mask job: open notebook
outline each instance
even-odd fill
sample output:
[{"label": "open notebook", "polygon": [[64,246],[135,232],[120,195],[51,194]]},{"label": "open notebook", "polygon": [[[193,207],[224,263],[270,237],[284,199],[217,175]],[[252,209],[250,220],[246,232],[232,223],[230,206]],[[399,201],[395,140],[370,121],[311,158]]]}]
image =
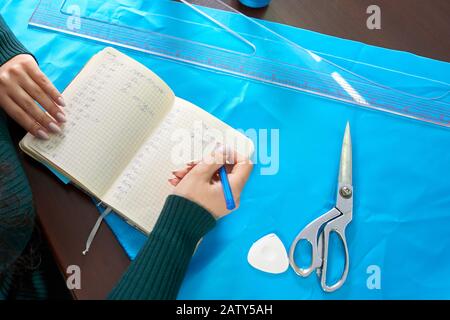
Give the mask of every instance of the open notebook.
[{"label": "open notebook", "polygon": [[20,143],[21,149],[32,157],[53,167],[70,178],[73,183],[109,206],[131,223],[146,233],[151,232],[166,198],[172,192],[172,187],[167,180],[171,175],[171,171],[181,167],[191,160],[199,160],[204,153],[212,152],[217,142],[234,147],[240,153],[251,157],[253,145],[250,139],[198,107],[182,99],[176,97],[172,91],[158,76],[136,61],[112,48],[106,48],[94,56],[64,91],[63,96],[67,105],[65,109],[67,121],[63,126],[62,134],[51,134],[48,141],[38,140],[28,133]]}]

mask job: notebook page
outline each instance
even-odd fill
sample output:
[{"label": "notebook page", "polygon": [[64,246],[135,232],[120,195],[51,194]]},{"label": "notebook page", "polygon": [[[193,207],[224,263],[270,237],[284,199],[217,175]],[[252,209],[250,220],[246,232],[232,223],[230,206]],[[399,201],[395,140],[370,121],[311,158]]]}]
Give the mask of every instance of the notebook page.
[{"label": "notebook page", "polygon": [[93,57],[63,93],[67,105],[65,109],[67,121],[63,126],[62,134],[54,134],[49,141],[38,140],[30,135],[26,137],[24,143],[46,158],[54,165],[76,180],[92,193],[101,198],[107,190],[131,160],[139,148],[169,110],[174,100],[174,95],[168,86],[154,74],[142,65],[116,50],[108,47]]},{"label": "notebook page", "polygon": [[[211,153],[217,142],[225,143],[230,146],[233,139],[241,141],[236,146],[239,152],[250,156],[253,151],[253,146],[251,141],[243,135],[203,110],[184,100],[176,98],[174,106],[164,120],[140,149],[132,161],[113,185],[105,197],[105,202],[143,231],[149,233],[153,229],[166,198],[172,192],[173,188],[168,182],[173,170],[184,167],[191,160],[201,159],[203,153]],[[230,137],[224,142],[220,138],[225,130]]]}]

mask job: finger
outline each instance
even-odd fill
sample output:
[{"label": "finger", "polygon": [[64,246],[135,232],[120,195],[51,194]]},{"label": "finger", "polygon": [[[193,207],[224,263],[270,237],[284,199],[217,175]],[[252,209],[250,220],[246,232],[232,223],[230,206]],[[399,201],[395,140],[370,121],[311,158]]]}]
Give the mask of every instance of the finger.
[{"label": "finger", "polygon": [[170,178],[172,179],[168,179],[168,181],[172,186],[176,187],[181,180],[177,178]]},{"label": "finger", "polygon": [[207,156],[194,167],[191,171],[191,173],[202,177],[206,181],[210,181],[216,173],[225,163],[226,157],[226,153],[225,148],[220,147],[214,151],[211,155]]},{"label": "finger", "polygon": [[66,121],[65,116],[62,110],[43,90],[33,79],[28,76],[22,78],[21,84],[25,91],[36,101],[55,119],[59,122],[62,123]]},{"label": "finger", "polygon": [[240,192],[244,187],[249,178],[253,168],[253,163],[247,158],[241,156],[237,156],[237,161],[233,167],[228,177],[232,188],[237,188]]},{"label": "finger", "polygon": [[46,94],[58,105],[62,107],[66,105],[63,98],[61,94],[47,77],[39,68],[33,60],[32,64],[28,64],[27,70],[31,78],[43,91]]},{"label": "finger", "polygon": [[16,122],[27,131],[36,137],[41,139],[48,140],[49,136],[45,128],[41,124],[36,121],[30,116],[21,108],[8,96],[4,96],[2,99],[2,105],[6,113]]},{"label": "finger", "polygon": [[20,107],[32,118],[42,126],[44,127],[49,131],[55,133],[60,133],[61,130],[55,121],[51,118],[40,108],[37,105],[29,95],[22,88],[18,87],[15,91],[11,93],[11,97],[14,102]]},{"label": "finger", "polygon": [[173,171],[172,170],[172,174],[176,177],[180,179],[183,179],[185,175],[191,171],[193,167],[187,167],[185,168]]},{"label": "finger", "polygon": [[201,161],[197,160],[193,160],[195,161],[191,161],[188,163],[187,164],[188,167],[193,167],[199,163]]}]

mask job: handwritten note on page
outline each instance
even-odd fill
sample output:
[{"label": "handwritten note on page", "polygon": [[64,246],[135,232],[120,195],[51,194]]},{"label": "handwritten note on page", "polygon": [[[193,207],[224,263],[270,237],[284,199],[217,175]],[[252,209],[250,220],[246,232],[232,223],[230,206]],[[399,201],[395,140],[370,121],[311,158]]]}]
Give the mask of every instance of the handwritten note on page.
[{"label": "handwritten note on page", "polygon": [[63,94],[67,104],[65,111],[68,121],[63,126],[61,134],[52,135],[50,140],[44,141],[28,136],[24,142],[71,176],[97,196],[101,197],[126,167],[142,144],[168,112],[174,101],[174,95],[168,86],[149,70],[137,62],[111,48],[102,51],[91,59],[82,71],[67,88]]}]

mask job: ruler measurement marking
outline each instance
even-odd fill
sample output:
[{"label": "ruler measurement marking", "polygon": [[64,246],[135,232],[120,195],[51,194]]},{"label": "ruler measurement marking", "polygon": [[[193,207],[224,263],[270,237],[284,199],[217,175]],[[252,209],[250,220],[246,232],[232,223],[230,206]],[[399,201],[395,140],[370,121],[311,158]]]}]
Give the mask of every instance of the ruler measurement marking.
[{"label": "ruler measurement marking", "polygon": [[[250,56],[230,50],[220,50],[216,47],[190,41],[190,49],[183,43],[183,51],[176,49],[182,39],[170,36],[163,39],[155,38],[157,33],[115,25],[111,25],[106,22],[82,18],[83,30],[72,31],[68,29],[66,24],[68,15],[54,9],[58,7],[48,0],[42,0],[36,9],[30,21],[31,25],[89,39],[124,47],[130,49],[152,54],[161,57],[233,75],[312,94],[372,109],[380,110],[449,127],[450,123],[450,109],[447,103],[436,101],[424,102],[404,94],[391,95],[386,88],[378,87],[363,82],[346,79],[354,90],[364,98],[365,103],[351,97],[341,85],[332,79],[331,75],[320,73],[294,65],[290,65],[262,57],[256,56]],[[114,33],[111,32],[112,28],[116,29]]]}]

